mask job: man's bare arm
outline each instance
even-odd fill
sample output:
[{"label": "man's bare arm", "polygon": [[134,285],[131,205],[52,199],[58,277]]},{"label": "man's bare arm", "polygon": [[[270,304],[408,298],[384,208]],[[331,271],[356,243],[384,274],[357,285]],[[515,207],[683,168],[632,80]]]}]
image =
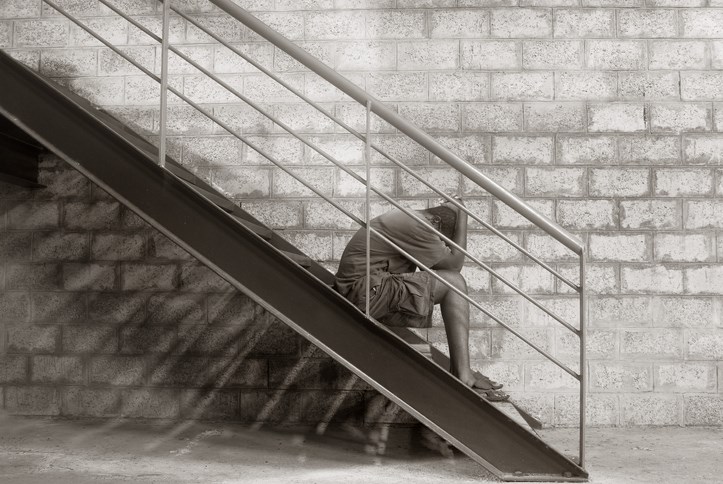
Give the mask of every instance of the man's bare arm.
[{"label": "man's bare arm", "polygon": [[[458,246],[466,250],[467,246],[467,231],[468,217],[467,213],[461,210],[453,204],[448,202],[446,205],[457,213],[457,217],[454,235],[452,239]],[[435,269],[460,271],[463,267],[465,256],[460,250],[455,247],[451,247],[451,253],[431,268]],[[460,204],[464,206],[462,199],[455,197]]]}]

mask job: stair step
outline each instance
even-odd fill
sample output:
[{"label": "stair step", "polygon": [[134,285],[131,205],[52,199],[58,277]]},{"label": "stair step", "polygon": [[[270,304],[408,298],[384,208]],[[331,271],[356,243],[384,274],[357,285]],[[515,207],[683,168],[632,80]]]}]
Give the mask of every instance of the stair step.
[{"label": "stair step", "polygon": [[236,215],[232,215],[236,220],[247,228],[266,240],[271,240],[273,234],[272,230],[268,228],[254,223],[244,219]]},{"label": "stair step", "polygon": [[284,251],[280,251],[285,255],[304,268],[308,268],[312,266],[312,262],[310,258],[306,256],[290,252]]}]

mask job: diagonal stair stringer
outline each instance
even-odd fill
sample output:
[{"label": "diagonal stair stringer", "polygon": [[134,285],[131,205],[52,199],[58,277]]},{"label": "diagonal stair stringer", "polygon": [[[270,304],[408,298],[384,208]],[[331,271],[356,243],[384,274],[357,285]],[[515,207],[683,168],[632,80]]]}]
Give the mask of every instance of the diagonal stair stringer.
[{"label": "diagonal stair stringer", "polygon": [[137,213],[141,217],[269,311],[483,466],[503,479],[512,481],[549,480],[586,481],[587,472],[477,395],[442,368],[422,355],[384,327],[369,319],[319,278],[297,264],[248,228],[236,222],[223,210],[168,171],[156,165],[151,157],[101,120],[97,113],[82,106],[62,88],[36,74],[4,54],[0,54],[0,112]]}]

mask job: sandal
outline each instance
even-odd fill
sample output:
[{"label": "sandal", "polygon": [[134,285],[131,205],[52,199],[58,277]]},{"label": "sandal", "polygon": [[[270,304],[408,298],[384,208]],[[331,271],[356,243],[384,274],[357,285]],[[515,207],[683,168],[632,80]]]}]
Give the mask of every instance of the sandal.
[{"label": "sandal", "polygon": [[509,400],[509,395],[501,391],[492,389],[488,390],[483,390],[475,389],[480,396],[487,400],[491,402],[501,402]]}]

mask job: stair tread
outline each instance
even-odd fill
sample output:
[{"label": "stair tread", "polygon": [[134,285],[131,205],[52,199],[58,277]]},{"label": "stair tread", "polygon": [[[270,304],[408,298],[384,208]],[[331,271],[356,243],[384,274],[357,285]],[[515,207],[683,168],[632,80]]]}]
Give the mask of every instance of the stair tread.
[{"label": "stair tread", "polygon": [[291,259],[295,262],[303,267],[311,267],[312,263],[311,259],[307,256],[302,255],[282,250],[281,251],[282,253]]}]

